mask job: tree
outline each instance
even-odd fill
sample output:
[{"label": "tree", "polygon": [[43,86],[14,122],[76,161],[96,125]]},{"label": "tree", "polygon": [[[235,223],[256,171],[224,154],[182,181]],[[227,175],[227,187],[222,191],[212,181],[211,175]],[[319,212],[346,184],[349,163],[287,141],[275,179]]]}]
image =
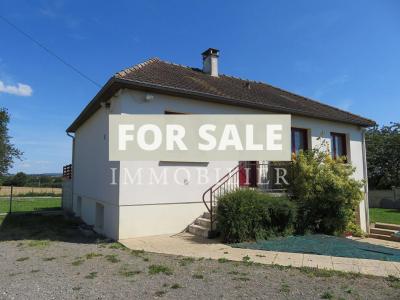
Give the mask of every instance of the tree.
[{"label": "tree", "polygon": [[368,169],[368,175],[369,185],[371,188],[382,189],[387,189],[393,186],[400,186],[400,123],[391,123],[390,125],[380,127],[376,126],[367,131],[366,136],[367,159]]},{"label": "tree", "polygon": [[19,187],[26,186],[26,185],[28,181],[28,175],[22,172],[18,172],[17,174],[5,177],[2,184],[6,186],[17,186]]},{"label": "tree", "polygon": [[25,186],[26,186],[27,180],[28,180],[28,176],[24,173],[23,172],[19,172],[14,176],[13,176],[11,181],[11,185],[20,187]]},{"label": "tree", "polygon": [[9,170],[13,165],[14,159],[20,159],[23,153],[15,147],[10,141],[10,137],[8,134],[8,125],[10,118],[8,112],[5,108],[0,108],[0,176],[3,176],[7,174]]}]

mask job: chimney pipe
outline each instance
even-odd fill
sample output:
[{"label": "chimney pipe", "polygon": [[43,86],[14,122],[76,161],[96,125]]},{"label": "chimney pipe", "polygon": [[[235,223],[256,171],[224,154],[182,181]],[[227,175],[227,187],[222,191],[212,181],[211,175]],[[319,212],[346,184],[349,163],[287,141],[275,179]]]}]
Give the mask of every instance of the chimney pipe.
[{"label": "chimney pipe", "polygon": [[212,48],[208,49],[202,53],[203,61],[203,72],[212,76],[217,77],[218,77],[218,64],[219,50]]}]

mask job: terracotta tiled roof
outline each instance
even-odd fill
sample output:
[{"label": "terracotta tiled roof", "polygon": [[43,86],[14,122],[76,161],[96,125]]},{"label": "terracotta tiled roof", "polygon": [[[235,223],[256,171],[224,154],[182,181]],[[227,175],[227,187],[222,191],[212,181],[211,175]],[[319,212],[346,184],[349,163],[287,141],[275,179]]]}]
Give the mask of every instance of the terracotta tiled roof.
[{"label": "terracotta tiled roof", "polygon": [[[234,105],[252,107],[278,113],[287,113],[328,120],[336,121],[368,127],[375,125],[374,121],[339,109],[305,97],[301,96],[261,82],[246,80],[221,74],[217,77],[210,76],[199,69],[175,64],[163,61],[155,57],[145,62],[126,69],[116,73],[69,128],[67,131],[74,131],[86,119],[86,115],[96,107],[89,107],[97,104],[100,94],[105,94],[113,86],[115,91],[122,86],[126,88],[152,90],[157,92],[192,97],[209,101],[214,101]],[[116,84],[122,85],[116,88]]]}]

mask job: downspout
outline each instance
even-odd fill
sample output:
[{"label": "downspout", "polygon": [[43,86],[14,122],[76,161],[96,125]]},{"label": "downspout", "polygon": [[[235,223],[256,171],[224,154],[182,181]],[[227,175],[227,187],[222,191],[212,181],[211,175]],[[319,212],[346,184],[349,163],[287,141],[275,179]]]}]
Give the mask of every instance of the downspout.
[{"label": "downspout", "polygon": [[365,216],[367,233],[369,234],[370,232],[369,211],[369,207],[368,186],[368,175],[367,166],[366,151],[366,147],[365,136],[366,130],[364,127],[362,130],[362,148],[363,162],[363,166],[364,186],[364,193],[365,197],[364,201],[365,211]]},{"label": "downspout", "polygon": [[71,165],[72,163],[71,185],[72,203],[72,212],[74,212],[74,185],[75,175],[74,177],[75,169],[75,165],[74,161],[75,155],[75,136],[67,132],[67,135],[72,138],[72,160]]}]

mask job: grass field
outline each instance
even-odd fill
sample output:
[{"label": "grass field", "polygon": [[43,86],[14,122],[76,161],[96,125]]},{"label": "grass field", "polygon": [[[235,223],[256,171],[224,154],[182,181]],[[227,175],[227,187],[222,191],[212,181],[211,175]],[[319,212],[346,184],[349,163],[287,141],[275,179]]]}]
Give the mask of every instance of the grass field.
[{"label": "grass field", "polygon": [[[54,210],[61,209],[61,197],[14,197],[12,203],[12,212],[30,212],[48,210]],[[9,199],[5,198],[0,198],[0,213],[5,213],[9,212],[9,205],[10,207]]]},{"label": "grass field", "polygon": [[400,210],[393,209],[375,208],[371,208],[369,209],[370,213],[370,222],[373,223],[379,222],[384,223],[400,224]]}]

